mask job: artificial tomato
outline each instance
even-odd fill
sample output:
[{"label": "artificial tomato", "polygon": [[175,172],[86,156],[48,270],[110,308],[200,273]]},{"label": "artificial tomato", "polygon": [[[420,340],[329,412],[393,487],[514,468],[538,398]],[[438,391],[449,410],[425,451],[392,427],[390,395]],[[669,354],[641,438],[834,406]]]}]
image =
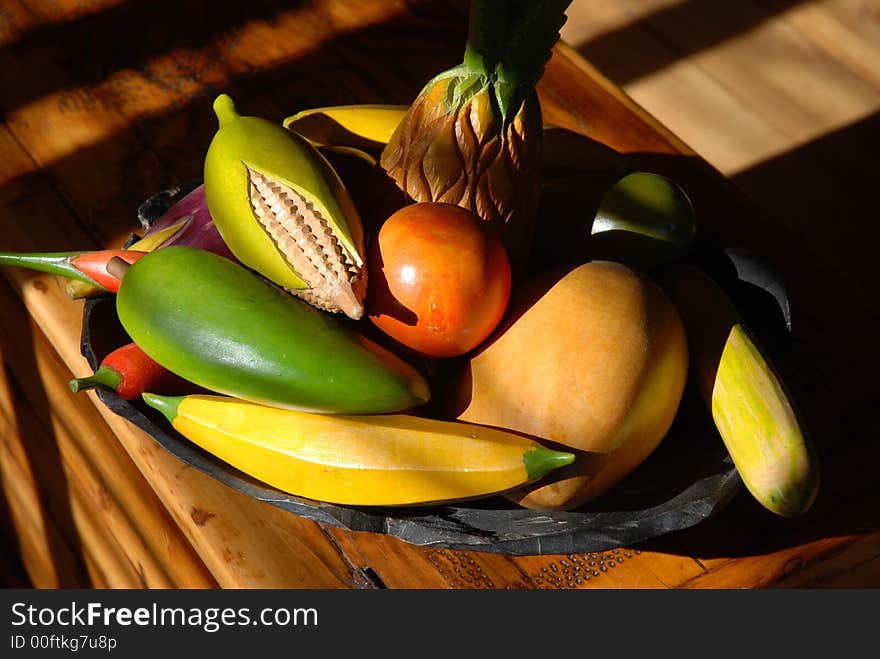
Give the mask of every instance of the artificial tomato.
[{"label": "artificial tomato", "polygon": [[505,314],[511,293],[511,269],[503,244],[493,229],[469,210],[447,203],[421,202],[404,206],[386,219],[372,245],[368,260],[368,290],[366,302],[366,314],[376,326],[398,342],[421,354],[431,357],[453,357],[470,351],[487,338]]}]

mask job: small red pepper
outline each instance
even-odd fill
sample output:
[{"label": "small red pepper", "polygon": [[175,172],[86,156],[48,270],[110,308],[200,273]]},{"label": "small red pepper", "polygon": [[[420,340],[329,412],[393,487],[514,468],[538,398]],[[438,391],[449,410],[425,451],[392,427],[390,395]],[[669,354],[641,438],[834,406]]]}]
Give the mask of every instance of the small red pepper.
[{"label": "small red pepper", "polygon": [[131,400],[137,398],[144,392],[156,392],[172,395],[196,392],[198,386],[178,376],[156,362],[134,343],[129,343],[118,348],[105,357],[93,375],[71,380],[69,384],[72,391],[76,392],[101,386],[114,390],[122,399]]},{"label": "small red pepper", "polygon": [[118,293],[119,279],[106,270],[107,263],[114,257],[118,257],[130,264],[136,261],[148,252],[138,250],[95,250],[89,251],[50,253],[20,253],[0,252],[0,266],[8,265],[46,272],[96,285],[112,293]]},{"label": "small red pepper", "polygon": [[72,265],[78,270],[112,293],[118,293],[119,279],[108,272],[106,266],[111,258],[118,257],[131,264],[144,256],[147,252],[132,250],[99,250],[101,251],[86,252],[71,261]]}]

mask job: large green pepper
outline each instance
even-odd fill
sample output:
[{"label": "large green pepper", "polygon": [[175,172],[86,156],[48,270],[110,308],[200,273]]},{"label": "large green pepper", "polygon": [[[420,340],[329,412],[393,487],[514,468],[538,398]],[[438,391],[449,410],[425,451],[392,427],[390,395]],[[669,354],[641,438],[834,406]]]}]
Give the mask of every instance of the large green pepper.
[{"label": "large green pepper", "polygon": [[152,359],[183,378],[212,391],[263,404],[322,413],[382,413],[414,407],[429,400],[428,386],[421,374],[397,356],[354,331],[335,318],[282,291],[249,269],[212,253],[188,247],[167,247],[144,256],[125,271],[116,298],[118,318],[130,336]]}]

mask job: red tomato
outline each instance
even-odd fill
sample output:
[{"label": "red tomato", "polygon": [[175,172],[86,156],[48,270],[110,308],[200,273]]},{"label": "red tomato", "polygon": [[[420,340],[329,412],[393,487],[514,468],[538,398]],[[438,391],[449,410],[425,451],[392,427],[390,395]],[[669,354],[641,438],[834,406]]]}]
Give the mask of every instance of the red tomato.
[{"label": "red tomato", "polygon": [[422,202],[410,204],[393,213],[383,224],[371,248],[368,267],[367,315],[376,326],[403,345],[429,357],[452,357],[466,353],[484,341],[501,320],[507,308],[511,290],[511,270],[504,247],[499,237],[472,212],[451,204]]}]

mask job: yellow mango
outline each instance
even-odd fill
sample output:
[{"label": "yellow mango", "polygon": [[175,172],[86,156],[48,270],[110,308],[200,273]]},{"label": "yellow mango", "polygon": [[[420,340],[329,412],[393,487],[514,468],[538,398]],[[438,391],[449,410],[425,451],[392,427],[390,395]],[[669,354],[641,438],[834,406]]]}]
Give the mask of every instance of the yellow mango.
[{"label": "yellow mango", "polygon": [[525,284],[512,299],[507,318],[481,349],[470,355],[452,379],[445,412],[461,420],[515,430],[576,452],[576,460],[538,483],[518,490],[508,496],[522,506],[539,509],[572,509],[608,491],[652,453],[665,436],[677,412],[687,377],[688,359],[686,339],[679,316],[663,290],[645,275],[619,263],[594,261],[546,274]]}]

